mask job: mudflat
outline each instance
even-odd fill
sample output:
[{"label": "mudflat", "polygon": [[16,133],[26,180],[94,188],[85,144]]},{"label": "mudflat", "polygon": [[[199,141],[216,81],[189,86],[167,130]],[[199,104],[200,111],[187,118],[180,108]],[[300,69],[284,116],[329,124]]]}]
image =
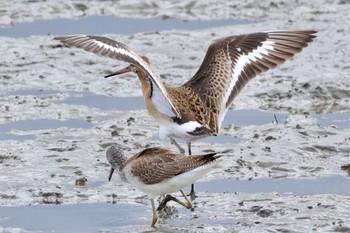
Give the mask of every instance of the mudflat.
[{"label": "mudflat", "polygon": [[[170,212],[159,220],[159,231],[171,232],[349,232],[350,206],[350,146],[350,104],[350,26],[350,4],[346,1],[254,1],[196,1],[188,2],[168,1],[164,2],[142,1],[63,1],[59,4],[55,1],[17,1],[0,3],[0,113],[0,232],[36,232],[41,231],[74,232],[123,232],[150,231],[149,220],[151,215],[148,198],[116,177],[111,182],[107,182],[109,168],[105,156],[106,148],[113,143],[123,144],[130,155],[146,147],[160,145],[157,126],[144,107],[139,80],[132,74],[108,79],[102,77],[128,64],[97,56],[78,49],[66,47],[53,39],[50,23],[80,23],[82,27],[100,28],[104,26],[84,23],[85,18],[113,16],[119,19],[132,18],[134,24],[116,24],[113,30],[102,34],[122,42],[143,55],[147,55],[164,82],[170,85],[181,85],[196,72],[212,40],[229,35],[270,30],[309,29],[318,31],[316,40],[292,60],[277,68],[253,79],[238,96],[225,119],[220,135],[193,143],[192,153],[215,151],[226,156],[221,168],[214,170],[198,182],[198,197],[195,202],[195,210],[191,212],[173,204]],[[142,24],[155,19],[147,30],[118,33],[126,28]],[[191,24],[197,22],[202,26],[173,26],[173,19]],[[29,31],[25,36],[8,36],[9,30]],[[32,27],[47,27],[47,33],[37,34]],[[58,224],[45,219],[56,219]],[[177,150],[169,144],[164,146]]]}]

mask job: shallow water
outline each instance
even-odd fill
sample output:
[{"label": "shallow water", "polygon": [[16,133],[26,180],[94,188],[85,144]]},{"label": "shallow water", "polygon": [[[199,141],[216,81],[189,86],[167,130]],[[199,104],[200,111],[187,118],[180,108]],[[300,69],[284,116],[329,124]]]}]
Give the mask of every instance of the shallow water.
[{"label": "shallow water", "polygon": [[0,207],[0,225],[5,228],[20,228],[31,231],[40,232],[96,232],[104,228],[114,226],[133,225],[146,223],[146,220],[143,221],[139,219],[145,214],[145,207],[134,205],[97,203],[95,204],[55,205],[24,206],[14,207]]},{"label": "shallow water", "polygon": [[0,124],[0,132],[9,132],[12,130],[30,131],[32,130],[53,129],[62,127],[77,128],[91,128],[93,125],[85,120],[81,119],[58,120],[52,119],[37,119],[35,120],[22,120]]},{"label": "shallow water", "polygon": [[36,35],[54,35],[77,34],[100,34],[115,33],[129,35],[141,32],[149,32],[147,33],[169,30],[190,30],[201,29],[231,25],[248,23],[250,21],[226,19],[228,20],[201,20],[185,21],[177,19],[166,19],[166,20],[159,18],[141,19],[131,18],[121,18],[110,16],[88,16],[77,19],[64,19],[42,20],[38,20],[33,22],[23,23],[9,27],[0,27],[0,36],[13,37],[24,37]]},{"label": "shallow water", "polygon": [[317,119],[317,123],[321,125],[326,127],[331,126],[333,126],[344,129],[349,129],[350,127],[350,112],[346,112],[342,113],[334,113],[313,115],[311,115]]},{"label": "shallow water", "polygon": [[33,140],[37,138],[36,136],[32,134],[24,135],[17,135],[10,133],[4,133],[0,132],[0,141],[11,140],[20,141],[29,140]]},{"label": "shallow water", "polygon": [[137,110],[141,109],[145,109],[145,105],[143,97],[116,97],[112,96],[98,95],[90,93],[91,94],[84,94],[83,96],[77,97],[69,97],[63,100],[62,103],[68,104],[79,105],[85,105],[85,106],[98,108],[102,110],[114,110],[112,109],[123,111]]},{"label": "shallow water", "polygon": [[[0,207],[0,225],[5,228],[20,228],[31,231],[52,232],[92,232],[103,231],[122,232],[123,228],[130,230],[131,226],[140,227],[144,230],[150,230],[149,226],[151,218],[151,207],[147,199],[144,204],[119,204],[117,199],[117,204],[105,203],[84,204],[62,205],[41,205],[10,207]],[[200,182],[196,183],[196,191],[200,193],[200,197],[196,201],[201,201],[201,196],[207,196],[211,193],[214,198],[216,193],[236,192],[248,195],[251,193],[267,193],[276,192],[282,195],[304,195],[329,194],[350,195],[350,179],[339,176],[332,176],[318,179],[254,179],[250,181],[220,180],[214,180],[210,182]],[[238,222],[248,220],[240,219],[220,220],[202,219],[200,220],[206,224],[221,224],[229,228],[233,226]],[[172,219],[172,224],[176,226],[183,220],[179,219]],[[179,208],[180,211],[188,215],[188,211]]]},{"label": "shallow water", "polygon": [[327,194],[350,195],[350,178],[341,176],[331,176],[315,179],[290,179],[286,178],[280,179],[253,179],[250,181],[238,181],[227,179],[217,180],[209,182],[201,182],[196,185],[196,190],[200,191],[215,192],[231,192],[254,193],[263,192],[267,193],[272,192],[277,192],[281,194],[304,195]]}]

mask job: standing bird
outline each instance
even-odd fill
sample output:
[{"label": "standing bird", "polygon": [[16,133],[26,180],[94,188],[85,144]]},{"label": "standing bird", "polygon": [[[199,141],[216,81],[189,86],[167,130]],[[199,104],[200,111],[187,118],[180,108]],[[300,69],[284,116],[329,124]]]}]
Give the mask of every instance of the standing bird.
[{"label": "standing bird", "polygon": [[[169,139],[182,153],[186,152],[174,139],[184,140],[187,144],[189,154],[191,154],[191,142],[195,140],[209,136],[216,136],[219,132],[223,120],[228,109],[237,95],[249,81],[258,74],[276,67],[297,54],[315,38],[316,31],[308,31],[272,31],[230,36],[219,39],[211,44],[201,65],[195,75],[183,85],[176,87],[167,86],[162,83],[159,76],[150,65],[147,57],[141,56],[125,45],[121,43],[105,37],[78,35],[56,37],[56,39],[68,45],[74,46],[103,56],[130,63],[128,67],[106,76],[107,77],[133,71],[140,79],[147,109],[159,124],[159,135],[162,140]],[[192,185],[190,195],[194,198],[194,186]]]},{"label": "standing bird", "polygon": [[[158,147],[149,148],[142,151],[127,159],[119,146],[115,145],[107,149],[106,157],[111,166],[109,177],[110,181],[115,169],[118,173],[122,180],[132,185],[148,195],[151,201],[153,216],[151,227],[155,227],[158,218],[155,207],[154,198],[157,196],[180,191],[186,200],[186,203],[180,201],[170,195],[165,198],[171,197],[171,200],[175,201],[186,208],[190,209],[193,205],[182,190],[185,186],[190,184],[201,178],[218,164],[220,156],[215,153],[200,155],[187,156],[180,153],[174,153],[166,149]],[[168,200],[160,204],[164,206]]]}]

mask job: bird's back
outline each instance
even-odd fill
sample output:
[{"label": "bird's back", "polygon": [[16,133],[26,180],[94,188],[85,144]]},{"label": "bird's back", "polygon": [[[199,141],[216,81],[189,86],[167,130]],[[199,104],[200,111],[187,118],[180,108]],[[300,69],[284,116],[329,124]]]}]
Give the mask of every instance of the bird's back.
[{"label": "bird's back", "polygon": [[134,185],[142,191],[150,195],[160,195],[164,193],[169,193],[177,191],[181,189],[185,186],[192,183],[204,175],[211,170],[213,166],[217,164],[219,156],[215,153],[200,155],[187,156],[183,154],[173,152],[164,148],[157,147],[146,149],[132,157],[125,167],[125,174],[127,174],[127,178],[129,183]]}]

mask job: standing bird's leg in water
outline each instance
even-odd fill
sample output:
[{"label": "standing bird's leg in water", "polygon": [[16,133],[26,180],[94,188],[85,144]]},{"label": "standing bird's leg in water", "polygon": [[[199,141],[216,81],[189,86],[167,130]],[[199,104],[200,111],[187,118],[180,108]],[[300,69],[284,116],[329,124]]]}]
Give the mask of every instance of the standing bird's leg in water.
[{"label": "standing bird's leg in water", "polygon": [[[191,189],[189,195],[190,196],[192,201],[197,197],[195,194],[194,187],[194,183],[191,184]],[[188,147],[188,153],[191,157],[191,142],[189,141],[187,145]]]}]

